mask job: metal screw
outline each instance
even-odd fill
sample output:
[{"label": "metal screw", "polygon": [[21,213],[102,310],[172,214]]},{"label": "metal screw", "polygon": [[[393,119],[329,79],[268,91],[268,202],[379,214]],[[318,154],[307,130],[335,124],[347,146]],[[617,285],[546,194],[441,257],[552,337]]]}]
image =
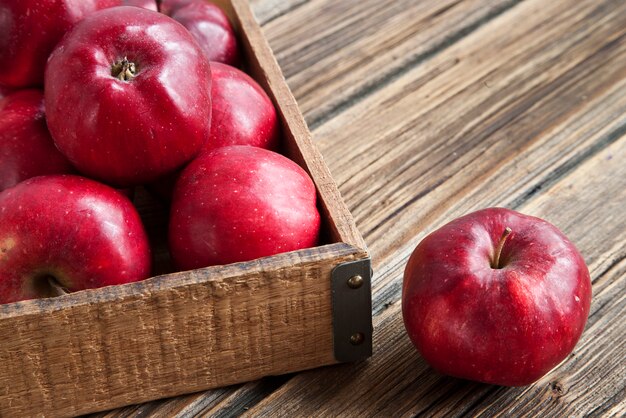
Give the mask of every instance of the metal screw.
[{"label": "metal screw", "polygon": [[350,337],[350,343],[353,345],[360,345],[364,340],[364,334],[360,332],[359,332],[352,334]]},{"label": "metal screw", "polygon": [[362,286],[364,282],[363,278],[359,275],[355,275],[355,276],[350,277],[347,282],[348,286],[353,289],[357,289],[361,287]]}]

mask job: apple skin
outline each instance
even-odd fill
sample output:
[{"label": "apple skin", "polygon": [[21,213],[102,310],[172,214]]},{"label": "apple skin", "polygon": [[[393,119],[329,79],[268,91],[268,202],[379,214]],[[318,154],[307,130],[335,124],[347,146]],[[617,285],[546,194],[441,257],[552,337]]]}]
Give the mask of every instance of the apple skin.
[{"label": "apple skin", "polygon": [[306,172],[294,162],[279,154],[263,149],[246,146],[232,146],[217,149],[201,155],[187,166],[177,181],[172,202],[169,229],[170,251],[175,264],[182,270],[239,262],[315,246],[318,241],[320,226],[320,216],[316,206],[316,190],[313,182]]},{"label": "apple skin", "polygon": [[31,89],[17,91],[0,100],[0,191],[4,190],[32,177],[47,174],[61,174],[74,172],[74,168],[56,148],[46,125],[43,101],[43,94],[40,90]]},{"label": "apple skin", "polygon": [[[184,27],[167,16],[137,7],[121,6],[96,12],[82,21],[64,37],[49,59],[45,77],[45,97],[48,125],[57,147],[82,173],[115,186],[126,187],[146,183],[180,168],[198,154],[210,134],[211,106],[210,67],[196,43]],[[129,71],[127,80],[120,80],[112,74],[118,73],[124,58],[136,65],[136,74]]]},{"label": "apple skin", "polygon": [[137,212],[130,201],[121,193],[103,184],[81,177],[70,175],[53,175],[32,178],[0,193],[0,303],[7,303],[50,295],[46,277],[54,277],[59,284],[70,292],[143,280],[150,275],[151,257],[147,236]]},{"label": "apple skin", "polygon": [[279,136],[280,132],[277,115],[274,105],[263,89],[248,75],[234,67],[212,61],[211,65],[212,77],[212,124],[210,138],[205,144],[204,151],[231,145],[248,145],[273,150],[278,149]]},{"label": "apple skin", "polygon": [[123,5],[139,7],[158,12],[158,7],[155,0],[122,0]]},{"label": "apple skin", "polygon": [[[590,308],[591,284],[588,270],[581,255],[571,242],[554,226],[544,220],[501,208],[490,208],[466,215],[447,224],[424,238],[411,255],[404,274],[402,304],[405,327],[412,341],[426,362],[441,373],[466,379],[506,386],[523,386],[536,381],[561,362],[572,351],[584,328]],[[491,262],[506,226],[512,230],[501,249],[500,268],[491,268]]]},{"label": "apple skin", "polygon": [[86,16],[100,9],[120,5],[120,0],[0,0],[0,63],[0,85],[16,88],[42,86],[46,61],[55,46],[65,33]]},{"label": "apple skin", "polygon": [[236,66],[240,64],[240,58],[237,38],[233,28],[226,14],[216,5],[204,0],[163,0],[160,6],[160,11],[176,20],[186,27],[204,51],[206,58],[210,61],[214,61]]}]

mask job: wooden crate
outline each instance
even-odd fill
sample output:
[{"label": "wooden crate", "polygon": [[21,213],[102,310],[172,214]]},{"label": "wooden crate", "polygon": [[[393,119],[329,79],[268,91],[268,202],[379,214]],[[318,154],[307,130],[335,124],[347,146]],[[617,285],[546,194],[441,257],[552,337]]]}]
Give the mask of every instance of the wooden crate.
[{"label": "wooden crate", "polygon": [[[247,262],[158,276],[142,282],[79,292],[54,298],[0,305],[0,416],[67,416],[99,411],[310,368],[346,361],[362,359],[371,355],[371,301],[369,257],[363,241],[320,155],[313,144],[304,120],[246,0],[216,1],[229,15],[238,32],[248,71],[266,90],[274,102],[281,118],[285,153],[309,172],[317,186],[327,245]],[[352,278],[358,275],[363,279],[362,285]]]}]

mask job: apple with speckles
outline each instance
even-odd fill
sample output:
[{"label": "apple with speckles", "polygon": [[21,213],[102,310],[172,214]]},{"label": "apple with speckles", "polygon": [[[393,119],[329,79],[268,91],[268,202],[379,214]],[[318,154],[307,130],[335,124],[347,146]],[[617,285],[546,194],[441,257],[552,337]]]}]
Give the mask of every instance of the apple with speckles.
[{"label": "apple with speckles", "polygon": [[169,229],[169,241],[172,258],[179,269],[185,270],[250,260],[315,246],[318,241],[320,226],[320,216],[316,206],[316,188],[308,174],[294,162],[283,156],[268,150],[247,146],[231,146],[217,149],[203,154],[193,161],[184,169],[175,186],[171,209]]},{"label": "apple with speckles", "polygon": [[211,81],[210,66],[196,42],[184,27],[172,19],[162,14],[132,6],[121,6],[96,12],[77,24],[63,39],[50,56],[45,74],[45,101],[48,126],[58,148],[81,173],[114,186],[125,187],[143,184],[179,169],[196,156],[209,136],[211,121]]},{"label": "apple with speckles", "polygon": [[583,331],[588,316],[592,292],[589,273],[583,258],[574,245],[553,225],[544,220],[502,208],[489,208],[472,213],[451,222],[425,237],[413,252],[405,269],[402,296],[402,309],[405,326],[410,338],[426,362],[439,372],[453,376],[493,384],[509,386],[523,386],[538,380],[565,359],[574,348]]},{"label": "apple with speckles", "polygon": [[147,236],[137,211],[127,197],[110,187],[82,177],[71,175],[52,175],[34,177],[0,193],[0,304],[29,299],[61,295],[63,288],[70,292],[143,280],[149,276],[151,267],[151,255]]},{"label": "apple with speckles", "polygon": [[40,175],[70,173],[75,171],[67,160],[56,148],[46,125],[42,91],[33,89],[17,91],[0,100],[0,191],[13,186],[26,179]]}]

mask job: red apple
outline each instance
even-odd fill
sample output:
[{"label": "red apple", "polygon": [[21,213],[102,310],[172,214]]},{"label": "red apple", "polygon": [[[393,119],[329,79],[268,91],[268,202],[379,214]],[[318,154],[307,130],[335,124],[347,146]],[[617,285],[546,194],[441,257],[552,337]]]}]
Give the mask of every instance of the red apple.
[{"label": "red apple", "polygon": [[0,101],[0,191],[13,186],[18,183],[29,178],[46,174],[69,173],[74,171],[71,165],[56,148],[46,125],[43,102],[43,93],[38,90],[21,90],[9,95]]},{"label": "red apple", "polygon": [[0,84],[14,88],[43,85],[44,70],[47,58],[57,43],[67,31],[86,16],[100,9],[119,5],[121,0],[0,0],[0,72]]},{"label": "red apple", "polygon": [[404,274],[402,302],[405,327],[412,341],[426,361],[435,369],[445,374],[481,382],[510,386],[527,385],[537,380],[562,361],[572,351],[584,328],[590,307],[591,287],[589,273],[583,258],[571,242],[554,226],[543,220],[503,208],[491,208],[472,213],[451,222],[427,236],[417,247],[410,258]]},{"label": "red apple", "polygon": [[240,61],[237,39],[233,28],[227,16],[218,6],[204,0],[163,0],[160,5],[160,11],[170,16],[187,28],[200,45],[209,61],[215,61],[237,66]]},{"label": "red apple", "polygon": [[308,174],[294,162],[272,151],[246,146],[231,146],[217,149],[202,155],[193,161],[183,171],[176,185],[172,203],[169,231],[170,250],[175,264],[182,270],[249,260],[314,246],[317,242],[320,228],[320,216],[316,207],[316,189]]},{"label": "red apple", "polygon": [[130,186],[148,182],[179,168],[196,156],[209,135],[211,118],[210,79],[210,67],[196,43],[186,29],[167,16],[137,7],[123,6],[97,12],[80,22],[59,44],[50,57],[45,76],[45,96],[48,125],[58,148],[82,173],[117,186]]},{"label": "red apple", "polygon": [[129,200],[119,192],[105,185],[78,176],[55,175],[32,178],[0,193],[0,304],[52,295],[55,284],[72,291],[138,281],[147,278],[150,272],[150,251],[147,237],[138,214]]},{"label": "red apple", "polygon": [[122,0],[122,4],[125,5],[139,7],[147,9],[154,11],[158,11],[158,7],[156,1],[154,0]]},{"label": "red apple", "polygon": [[206,143],[204,149],[208,150],[231,145],[247,145],[270,149],[278,149],[279,129],[276,111],[272,102],[265,92],[251,77],[234,67],[212,61],[211,65],[212,77],[212,124],[210,138]]}]

